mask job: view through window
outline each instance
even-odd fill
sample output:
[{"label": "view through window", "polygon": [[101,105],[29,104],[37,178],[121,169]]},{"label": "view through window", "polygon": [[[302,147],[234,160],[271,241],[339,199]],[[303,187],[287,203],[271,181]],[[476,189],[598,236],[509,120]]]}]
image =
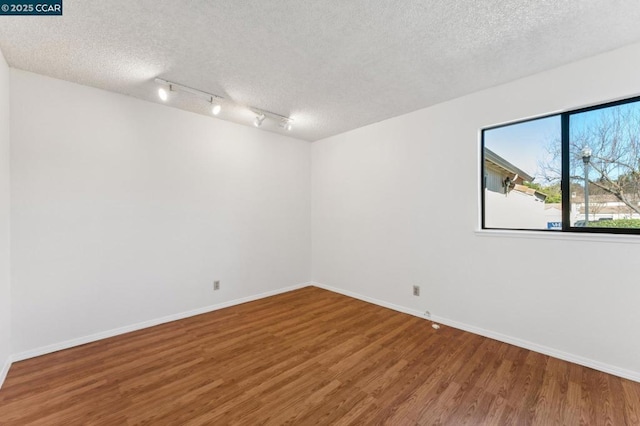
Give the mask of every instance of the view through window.
[{"label": "view through window", "polygon": [[571,184],[571,201],[575,215],[572,226],[596,228],[640,229],[640,102],[632,102],[573,114],[569,115],[569,176]]},{"label": "view through window", "polygon": [[561,168],[561,117],[557,115],[486,130],[483,131],[484,153],[484,227],[504,229],[562,230]]},{"label": "view through window", "polygon": [[635,98],[532,120],[486,129],[482,133],[482,226],[486,229],[504,229],[628,233],[640,233],[640,100]]}]

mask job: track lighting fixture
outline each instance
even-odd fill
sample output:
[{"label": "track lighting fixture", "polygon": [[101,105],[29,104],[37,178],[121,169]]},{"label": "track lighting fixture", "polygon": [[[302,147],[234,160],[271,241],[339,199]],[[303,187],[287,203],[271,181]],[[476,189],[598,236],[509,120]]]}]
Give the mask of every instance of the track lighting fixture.
[{"label": "track lighting fixture", "polygon": [[219,102],[225,98],[186,86],[158,78],[154,81],[162,86],[158,90],[158,95],[162,101],[166,101],[168,98],[167,86],[170,92],[171,91],[186,93],[207,100],[211,105],[211,111],[213,115],[218,115],[221,111],[221,106]]},{"label": "track lighting fixture", "polygon": [[[219,115],[222,110],[221,102],[225,99],[220,96],[202,91],[183,85],[158,78],[154,81],[161,86],[158,89],[158,97],[164,102],[168,101],[170,92],[186,93],[205,100],[209,103],[210,112],[215,116]],[[257,127],[261,126],[266,118],[279,122],[279,127],[288,131],[292,131],[293,121],[291,118],[264,110],[251,107],[247,107],[256,114],[253,124]]]},{"label": "track lighting fixture", "polygon": [[293,127],[293,120],[289,118],[285,118],[287,119],[282,119],[280,126],[286,130],[289,131],[291,131]]},{"label": "track lighting fixture", "polygon": [[158,90],[158,95],[160,99],[164,102],[168,100],[168,94],[167,90],[163,87],[160,87]]},{"label": "track lighting fixture", "polygon": [[261,126],[263,121],[268,118],[277,122],[279,127],[284,129],[288,131],[291,131],[293,127],[293,119],[285,116],[268,111],[260,109],[255,108],[251,108],[252,111],[257,114],[254,122],[254,126],[259,127]]},{"label": "track lighting fixture", "polygon": [[256,117],[254,121],[254,125],[257,127],[259,127],[263,124],[262,123],[266,117],[264,113],[259,113]]},{"label": "track lighting fixture", "polygon": [[217,116],[221,111],[221,105],[219,104],[217,104],[212,101],[212,114]]}]

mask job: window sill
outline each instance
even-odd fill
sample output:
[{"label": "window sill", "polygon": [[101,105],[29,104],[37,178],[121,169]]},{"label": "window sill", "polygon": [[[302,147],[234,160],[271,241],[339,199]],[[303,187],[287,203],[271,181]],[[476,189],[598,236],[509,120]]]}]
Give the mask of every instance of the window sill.
[{"label": "window sill", "polygon": [[488,229],[475,229],[475,235],[482,237],[521,238],[526,239],[544,239],[560,241],[575,241],[588,242],[611,243],[640,244],[640,235],[633,235],[582,233],[543,231],[500,230]]}]

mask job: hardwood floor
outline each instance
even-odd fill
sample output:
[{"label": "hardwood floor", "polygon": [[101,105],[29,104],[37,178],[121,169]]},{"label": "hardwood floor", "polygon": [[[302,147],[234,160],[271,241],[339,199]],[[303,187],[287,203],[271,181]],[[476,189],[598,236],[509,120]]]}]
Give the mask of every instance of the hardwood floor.
[{"label": "hardwood floor", "polygon": [[347,424],[548,425],[552,424],[621,425],[640,425],[640,384],[448,327],[434,330],[430,322],[309,286],[300,290],[96,342],[14,364],[0,393],[0,425],[112,425],[145,424],[162,425]]}]

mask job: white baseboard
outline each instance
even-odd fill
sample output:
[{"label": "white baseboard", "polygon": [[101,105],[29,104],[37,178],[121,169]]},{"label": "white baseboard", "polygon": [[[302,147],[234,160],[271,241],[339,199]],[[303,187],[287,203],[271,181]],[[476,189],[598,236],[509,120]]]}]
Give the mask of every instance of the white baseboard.
[{"label": "white baseboard", "polygon": [[358,299],[370,303],[408,314],[516,346],[587,367],[640,383],[640,373],[586,358],[517,338],[445,318],[433,315],[429,318],[425,317],[424,312],[391,303],[334,287],[315,282],[308,282],[214,305],[201,308],[98,333],[42,347],[16,354],[8,358],[0,371],[0,389],[12,363],[85,344],[126,333],[201,314],[249,302],[299,289],[308,286],[313,286]]},{"label": "white baseboard", "polygon": [[1,389],[12,363],[12,358],[11,356],[6,359],[6,360],[0,371],[0,389]]},{"label": "white baseboard", "polygon": [[[205,313],[253,301],[299,289],[311,285],[311,283],[304,283],[229,301],[192,310],[138,323],[85,336],[33,349],[13,355],[10,360],[15,362],[24,360],[93,342],[123,334],[186,318]],[[8,366],[6,368],[8,372]]]},{"label": "white baseboard", "polygon": [[358,299],[367,302],[380,306],[404,313],[412,315],[423,318],[426,318],[423,312],[387,302],[377,299],[366,296],[353,292],[330,286],[320,283],[316,282],[312,282],[311,285],[316,287],[337,293]]},{"label": "white baseboard", "polygon": [[433,315],[427,318],[424,312],[404,307],[349,291],[315,282],[312,282],[311,285],[377,305],[425,319],[434,322],[469,332],[509,344],[580,365],[600,371],[637,382],[640,382],[640,372],[629,370],[583,357],[531,342],[453,320]]}]

